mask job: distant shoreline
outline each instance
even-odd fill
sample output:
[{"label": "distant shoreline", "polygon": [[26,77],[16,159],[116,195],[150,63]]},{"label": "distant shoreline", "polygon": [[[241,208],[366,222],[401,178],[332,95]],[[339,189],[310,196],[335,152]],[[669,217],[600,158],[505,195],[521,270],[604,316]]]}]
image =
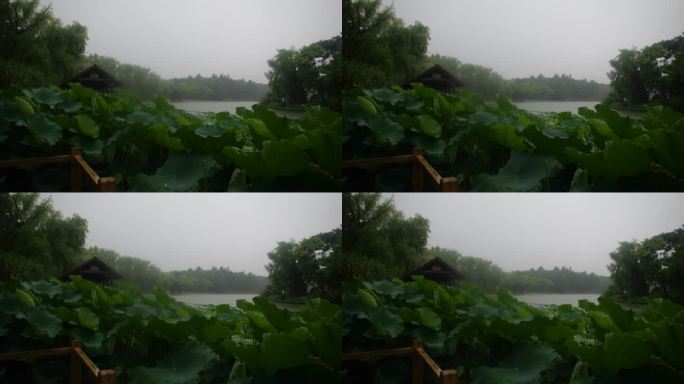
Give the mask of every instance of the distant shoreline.
[{"label": "distant shoreline", "polygon": [[261,101],[255,100],[244,100],[222,99],[184,99],[182,100],[170,100],[171,103],[193,102],[235,102],[246,103],[248,102],[252,103],[257,104]]}]

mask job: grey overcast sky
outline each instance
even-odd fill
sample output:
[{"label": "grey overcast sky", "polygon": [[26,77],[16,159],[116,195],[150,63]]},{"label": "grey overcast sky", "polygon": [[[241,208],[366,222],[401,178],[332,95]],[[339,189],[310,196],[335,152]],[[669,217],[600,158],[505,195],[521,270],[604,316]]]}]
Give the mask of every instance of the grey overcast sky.
[{"label": "grey overcast sky", "polygon": [[680,0],[434,0],[383,0],[386,5],[394,4],[396,14],[410,24],[417,20],[429,27],[431,40],[427,51],[459,58],[462,62],[482,65],[494,69],[506,78],[535,76],[541,74],[551,76],[555,73],[571,74],[574,78],[608,82],[606,74],[610,69],[609,60],[615,57],[620,49],[635,47],[640,48],[665,39],[670,39],[684,32],[684,1]]},{"label": "grey overcast sky", "polygon": [[77,214],[87,219],[89,232],[85,244],[114,250],[123,255],[133,256],[148,260],[165,271],[199,267],[226,266],[232,270],[250,272],[266,276],[267,253],[275,248],[278,241],[301,240],[312,235],[331,230],[341,225],[341,194],[258,193],[236,194],[162,194],[137,194],[42,194],[43,198],[51,196],[54,207],[68,217]]},{"label": "grey overcast sky", "polygon": [[234,78],[244,78],[259,82],[267,82],[264,74],[268,69],[267,60],[273,57],[278,49],[302,46],[341,34],[341,0],[124,0],[40,0],[43,5],[52,4],[53,14],[67,24],[76,21],[87,27],[89,39],[87,43],[86,52],[114,57],[121,62],[139,65],[150,68],[164,78],[225,73]]},{"label": "grey overcast sky", "polygon": [[490,260],[507,271],[541,267],[548,268],[567,266],[576,271],[585,271],[608,275],[606,265],[610,263],[609,253],[617,248],[620,241],[642,240],[651,236],[676,229],[684,224],[684,194],[628,194],[605,194],[601,193],[581,194],[410,194],[388,194],[394,198],[395,205],[408,216],[419,214],[430,221],[429,245],[455,249],[465,255],[474,256]]}]

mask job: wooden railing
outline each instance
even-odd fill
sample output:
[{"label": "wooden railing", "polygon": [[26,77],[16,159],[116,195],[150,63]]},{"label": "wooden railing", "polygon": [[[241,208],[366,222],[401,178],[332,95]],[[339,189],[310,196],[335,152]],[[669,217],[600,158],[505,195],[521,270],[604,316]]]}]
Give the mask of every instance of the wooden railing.
[{"label": "wooden railing", "polygon": [[412,178],[411,176],[412,191],[417,192],[422,191],[425,172],[439,191],[446,192],[456,192],[460,189],[456,177],[442,177],[427,160],[422,149],[414,149],[412,154],[387,157],[364,159],[351,160],[343,161],[342,168],[350,168],[391,164],[412,163]]},{"label": "wooden railing", "polygon": [[427,353],[424,349],[424,344],[420,341],[414,341],[412,347],[398,348],[392,349],[344,353],[341,360],[366,360],[396,356],[412,355],[412,384],[422,384],[424,376],[424,366],[427,365],[433,374],[436,384],[458,384],[458,375],[456,370],[442,370]]},{"label": "wooden railing", "polygon": [[51,349],[6,353],[0,354],[0,361],[7,360],[31,360],[45,357],[70,355],[69,384],[82,384],[82,367],[85,366],[90,373],[96,378],[98,384],[115,384],[116,376],[114,370],[100,370],[88,356],[83,352],[80,341],[72,341],[70,347],[56,348]]},{"label": "wooden railing", "polygon": [[0,161],[0,169],[7,168],[33,167],[43,165],[51,164],[70,163],[70,175],[69,190],[73,192],[77,192],[81,190],[81,183],[84,172],[89,182],[96,186],[98,191],[105,192],[115,192],[116,184],[114,177],[99,177],[97,174],[82,157],[80,150],[76,149],[71,149],[70,154],[45,157],[22,159]]}]

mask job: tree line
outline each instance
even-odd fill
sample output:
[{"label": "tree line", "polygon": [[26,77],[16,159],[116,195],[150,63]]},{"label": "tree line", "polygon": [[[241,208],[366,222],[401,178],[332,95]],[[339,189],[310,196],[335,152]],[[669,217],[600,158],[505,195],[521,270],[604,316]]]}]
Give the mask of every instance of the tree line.
[{"label": "tree line", "polygon": [[114,58],[92,54],[83,58],[79,70],[82,70],[94,64],[98,65],[122,83],[122,89],[129,91],[144,99],[150,99],[159,94],[172,100],[230,100],[257,101],[262,99],[268,90],[268,85],[254,82],[250,80],[233,79],[228,75],[222,74],[205,77],[199,74],[182,78],[163,79],[157,74],[148,68],[131,64],[121,63]]},{"label": "tree line", "polygon": [[547,77],[541,74],[524,78],[506,79],[494,70],[480,65],[464,63],[453,57],[435,54],[426,57],[425,64],[419,69],[424,70],[435,64],[440,65],[464,83],[464,88],[471,90],[486,99],[493,99],[500,95],[516,100],[602,100],[610,93],[610,85],[584,79],[576,79],[567,74],[555,75]]},{"label": "tree line", "polygon": [[95,247],[84,247],[88,230],[87,221],[78,215],[65,217],[53,207],[49,199],[41,200],[37,193],[5,193],[0,195],[0,281],[15,280],[34,280],[61,276],[92,257],[97,257],[122,275],[122,281],[136,286],[147,293],[156,287],[164,288],[174,292],[198,292],[227,293],[263,292],[268,283],[268,278],[250,273],[235,272],[226,267],[214,267],[210,269],[195,268],[182,271],[163,272],[158,267],[147,260],[129,256],[123,256],[112,250]]},{"label": "tree line", "polygon": [[477,285],[486,291],[494,291],[500,287],[516,293],[530,292],[535,293],[603,293],[611,285],[611,279],[607,276],[603,276],[592,273],[574,271],[569,267],[564,266],[551,269],[546,269],[541,266],[535,269],[513,271],[507,272],[491,261],[477,257],[462,255],[459,251],[437,247],[431,247],[425,251],[424,263],[434,257],[439,257],[453,267],[464,276],[464,280]]},{"label": "tree line", "polygon": [[151,69],[133,64],[121,63],[114,58],[95,54],[83,55],[88,37],[87,28],[76,21],[66,27],[52,13],[50,6],[41,7],[38,0],[9,0],[0,2],[0,87],[33,87],[62,84],[87,67],[96,63],[122,83],[122,89],[129,91],[144,99],[150,99],[157,94],[173,100],[231,100],[260,101],[271,106],[284,107],[307,105],[324,105],[340,111],[341,53],[341,36],[313,43],[300,48],[279,49],[274,57],[268,61],[269,69],[267,73],[268,85],[249,80],[235,79],[226,74],[216,74],[206,77],[198,75],[183,78],[163,79]]},{"label": "tree line", "polygon": [[684,226],[669,232],[664,233],[639,241],[631,241],[621,242],[616,250],[610,253],[610,257],[612,261],[608,266],[613,283],[609,290],[610,295],[626,298],[663,297],[684,305]]},{"label": "tree line", "polygon": [[579,293],[590,292],[601,293],[610,285],[610,277],[583,272],[577,272],[567,267],[545,269],[541,267],[524,271],[507,272],[491,261],[476,257],[463,255],[456,250],[437,247],[427,247],[427,241],[430,230],[429,221],[421,216],[406,217],[396,207],[391,199],[383,199],[381,194],[373,193],[355,194],[343,194],[343,234],[342,251],[344,255],[345,269],[343,276],[365,280],[377,280],[395,277],[406,278],[419,266],[435,257],[439,257],[452,266],[463,275],[465,281],[479,286],[487,292],[502,288],[517,292]]},{"label": "tree line", "polygon": [[84,55],[88,35],[87,28],[77,22],[64,26],[58,18],[54,17],[50,6],[41,7],[39,0],[9,0],[0,2],[0,87],[32,87],[61,84],[92,64],[98,64],[122,83],[122,88],[132,92],[145,99],[150,99],[156,94],[176,100],[183,99],[210,99],[259,100],[266,94],[267,85],[239,79],[232,79],[227,75],[222,74],[203,77],[199,75],[192,77],[165,80],[150,69],[137,65],[122,63],[111,57],[101,56],[96,54]]},{"label": "tree line", "polygon": [[407,25],[395,15],[392,6],[383,6],[382,0],[343,0],[343,49],[344,54],[343,69],[345,89],[356,87],[373,88],[406,83],[423,71],[437,63],[464,83],[465,88],[475,92],[485,99],[493,99],[499,95],[506,96],[515,100],[600,100],[607,96],[611,86],[584,79],[575,79],[570,75],[563,74],[546,77],[541,74],[535,77],[506,79],[492,69],[480,65],[464,63],[457,58],[438,54],[426,55],[430,37],[429,28],[419,22]]}]

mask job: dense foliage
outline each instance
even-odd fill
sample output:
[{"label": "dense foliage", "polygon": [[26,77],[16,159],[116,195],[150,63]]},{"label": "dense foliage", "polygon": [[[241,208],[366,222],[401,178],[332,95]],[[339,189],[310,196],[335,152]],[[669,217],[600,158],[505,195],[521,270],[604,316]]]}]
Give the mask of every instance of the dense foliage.
[{"label": "dense foliage", "polygon": [[341,273],[343,261],[341,250],[342,233],[340,229],[335,229],[329,232],[321,233],[299,241],[279,242],[275,249],[268,254],[269,262],[266,268],[269,274],[269,284],[265,291],[265,295],[276,296],[280,298],[305,297],[321,297],[339,303],[341,292]]},{"label": "dense foliage", "polygon": [[[443,369],[457,369],[463,383],[671,383],[684,381],[684,357],[681,347],[684,342],[684,309],[664,299],[651,300],[637,312],[623,308],[609,299],[600,298],[598,305],[582,299],[577,307],[569,305],[535,307],[518,301],[505,290],[487,296],[473,286],[448,287],[414,276],[414,281],[406,283],[399,280],[349,283],[345,288],[343,300],[343,350],[347,352],[409,346],[415,338],[424,341],[430,354]],[[374,377],[376,383],[387,383],[410,377],[410,364],[404,359],[389,359],[379,362],[369,374],[358,368],[350,373],[367,382]]]},{"label": "dense foliage", "polygon": [[658,42],[640,49],[622,49],[618,55],[610,62],[612,69],[608,75],[611,81],[612,91],[608,99],[612,102],[629,106],[644,104],[660,104],[668,106],[680,112],[684,112],[684,33],[676,37]]},{"label": "dense foliage", "polygon": [[[623,116],[600,103],[594,109],[580,108],[577,115],[568,112],[537,115],[517,109],[507,98],[498,98],[496,103],[486,103],[472,93],[464,91],[453,94],[444,94],[415,83],[412,89],[405,90],[398,87],[349,91],[343,102],[344,116],[343,152],[346,159],[367,158],[411,153],[412,148],[418,147],[424,150],[428,159],[443,176],[456,176],[461,180],[461,190],[482,191],[635,191],[684,190],[684,156],[680,148],[684,147],[684,119],[682,115],[665,107],[653,107],[637,121]],[[382,169],[369,177],[351,179],[345,188],[355,190],[400,190],[408,188],[409,167],[393,166]]]},{"label": "dense foliage", "polygon": [[404,276],[413,270],[420,262],[427,243],[429,231],[429,221],[420,215],[407,218],[394,204],[392,200],[384,200],[380,194],[372,193],[345,194],[342,200],[342,252],[344,256],[344,269],[339,278],[344,281],[355,279],[380,279],[392,276]]},{"label": "dense foliage", "polygon": [[[251,109],[239,108],[235,115],[226,112],[193,115],[174,108],[166,99],[157,96],[152,103],[144,103],[131,94],[105,95],[74,84],[70,90],[44,88],[20,90],[12,89],[0,92],[0,151],[2,160],[68,153],[71,147],[80,148],[99,176],[114,176],[117,180],[117,190],[146,191],[243,191],[336,190],[337,186],[335,179],[340,174],[340,114],[321,107],[310,107],[296,120],[280,117],[264,107],[256,105]],[[46,167],[37,171],[19,170],[9,176],[2,187],[6,190],[62,190],[68,178],[63,169]]]},{"label": "dense foliage", "polygon": [[474,92],[484,99],[491,100],[499,96],[505,96],[515,100],[602,100],[607,96],[610,90],[609,85],[583,79],[579,80],[565,74],[546,77],[540,74],[536,77],[532,76],[525,78],[504,79],[500,74],[489,68],[474,64],[461,63],[457,58],[436,54],[428,57],[425,62],[425,69],[435,64],[440,65],[464,83],[464,88]]},{"label": "dense foliage", "polygon": [[462,274],[465,281],[478,287],[487,292],[493,292],[500,288],[507,289],[515,293],[526,292],[573,293],[591,292],[596,293],[603,293],[611,283],[611,279],[607,276],[602,276],[591,273],[574,271],[570,268],[564,266],[560,268],[547,269],[540,267],[533,269],[507,272],[491,261],[476,257],[462,255],[459,251],[437,247],[431,247],[425,251],[425,262],[437,256],[445,261]]},{"label": "dense foliage", "polygon": [[87,230],[87,221],[76,214],[65,219],[59,211],[54,209],[49,200],[41,200],[37,194],[14,194],[0,193],[0,281],[31,278],[41,278],[60,275],[79,263],[86,238]]},{"label": "dense foliage", "polygon": [[307,45],[299,49],[279,49],[275,57],[267,62],[270,68],[267,74],[269,91],[263,99],[263,103],[274,106],[285,107],[293,105],[322,105],[339,111],[341,100],[341,66],[340,62],[341,48],[341,38],[337,36],[332,38]]},{"label": "dense foliage", "polygon": [[392,6],[384,7],[381,0],[342,0],[342,16],[343,80],[342,85],[344,90],[356,87],[376,87],[403,82],[413,77],[421,65],[428,47],[429,29],[419,22],[406,26],[402,20],[396,16]]},{"label": "dense foliage", "polygon": [[[0,353],[67,346],[72,338],[81,341],[85,351],[101,369],[116,369],[118,382],[154,384],[211,383],[308,383],[335,382],[340,375],[340,307],[320,299],[311,299],[294,311],[280,309],[265,299],[257,297],[251,303],[241,299],[235,307],[224,305],[196,308],[177,302],[164,291],[156,290],[153,295],[144,296],[132,287],[122,286],[111,288],[99,286],[85,280],[77,279],[67,284],[56,280],[0,283]],[[0,362],[0,381],[46,383],[68,378],[68,365],[64,359],[38,359],[31,370],[26,369],[28,362]],[[33,381],[25,375],[32,371]]]},{"label": "dense foliage", "polygon": [[85,27],[76,22],[64,27],[59,20],[53,16],[50,7],[40,7],[40,0],[2,0],[0,4],[0,88],[15,86],[29,87],[47,84],[58,84],[77,70],[86,45],[87,31]]},{"label": "dense foliage", "polygon": [[640,298],[646,296],[654,296],[665,297],[680,304],[684,304],[684,226],[668,233],[663,233],[641,241],[621,242],[618,248],[610,254],[612,261],[608,268],[610,270],[613,283],[610,290],[612,294],[626,298]]}]

